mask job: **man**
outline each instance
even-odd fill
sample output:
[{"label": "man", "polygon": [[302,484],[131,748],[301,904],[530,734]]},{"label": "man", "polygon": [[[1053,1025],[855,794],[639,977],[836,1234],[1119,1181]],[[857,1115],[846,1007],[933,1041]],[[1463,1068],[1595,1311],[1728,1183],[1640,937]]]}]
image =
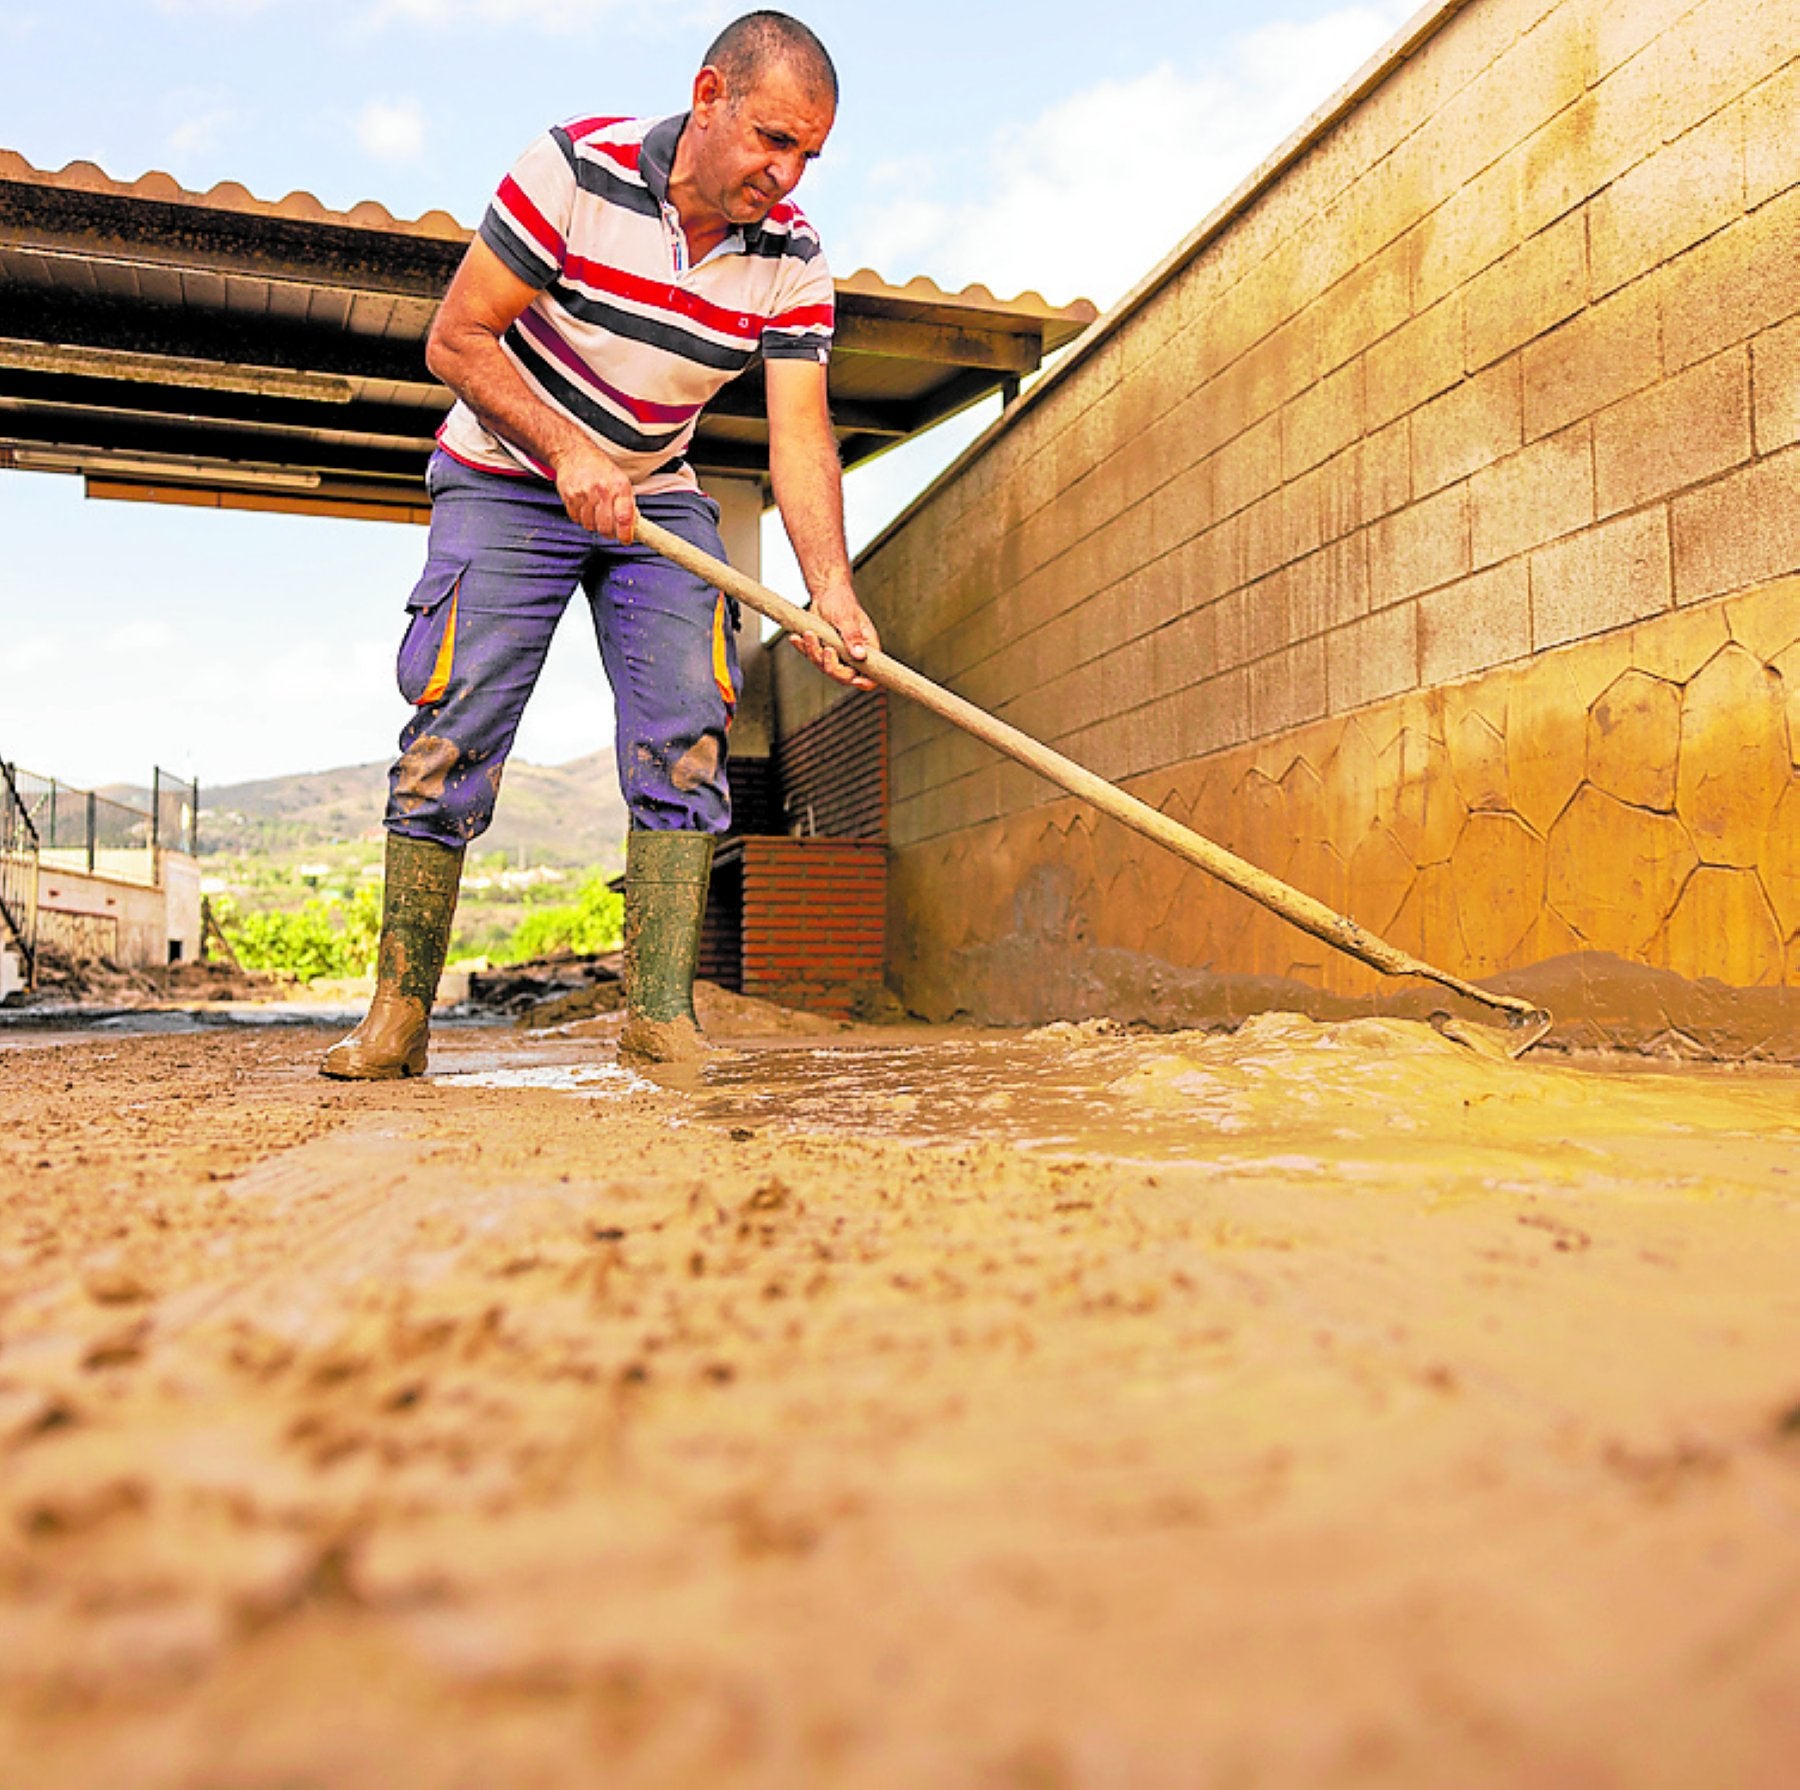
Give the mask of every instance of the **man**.
[{"label": "man", "polygon": [[[730,821],[724,739],[741,681],[727,599],[633,540],[638,510],[718,557],[717,512],[683,457],[703,404],[759,354],[765,364],[773,492],[818,613],[838,627],[854,660],[879,644],[852,588],[826,382],[834,289],[815,233],[787,197],[822,147],[836,115],[836,71],[818,38],[792,18],[764,10],[736,20],[710,47],[687,114],[658,120],[587,118],[550,131],[527,151],[502,184],[449,289],[428,341],[427,364],[458,395],[427,473],[434,504],[426,570],[412,594],[397,675],[415,710],[390,777],[384,918],[374,1002],[361,1026],[326,1055],[322,1073],[347,1080],[413,1076],[425,1068],[430,1010],[445,957],[465,847],[489,825],[505,759],[560,616],[577,583],[586,591],[618,714],[617,759],[631,821],[626,872],[624,1052],[659,1060],[697,1052],[692,984],[714,840]],[[810,635],[798,644],[839,682],[870,685]]]}]

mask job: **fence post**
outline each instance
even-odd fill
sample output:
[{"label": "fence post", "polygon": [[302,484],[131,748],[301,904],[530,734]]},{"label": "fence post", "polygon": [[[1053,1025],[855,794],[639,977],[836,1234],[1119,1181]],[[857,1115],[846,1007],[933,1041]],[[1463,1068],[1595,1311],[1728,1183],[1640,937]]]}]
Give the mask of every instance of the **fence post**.
[{"label": "fence post", "polygon": [[161,787],[162,773],[159,766],[154,766],[153,773],[150,842],[153,866],[160,843]]},{"label": "fence post", "polygon": [[188,849],[191,854],[198,858],[199,781],[197,775],[191,780],[188,839]]},{"label": "fence post", "polygon": [[96,870],[97,801],[95,793],[91,790],[86,793],[86,851],[87,869],[91,874]]}]

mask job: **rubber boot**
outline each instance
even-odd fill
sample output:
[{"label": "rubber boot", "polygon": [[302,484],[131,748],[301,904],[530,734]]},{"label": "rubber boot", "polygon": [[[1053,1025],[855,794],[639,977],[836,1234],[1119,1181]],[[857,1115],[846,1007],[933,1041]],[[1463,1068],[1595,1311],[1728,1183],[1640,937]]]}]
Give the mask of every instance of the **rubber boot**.
[{"label": "rubber boot", "polygon": [[714,847],[714,836],[698,832],[633,830],[628,834],[623,953],[627,1018],[619,1040],[620,1056],[651,1062],[681,1062],[705,1055],[709,1048],[698,1026],[693,1003],[693,988]]},{"label": "rubber boot", "polygon": [[327,1052],[320,1073],[336,1079],[359,1080],[393,1079],[423,1074],[427,1059],[430,1012],[447,952],[463,861],[463,849],[387,834],[382,928],[377,961],[377,987],[369,1012],[359,1027]]}]

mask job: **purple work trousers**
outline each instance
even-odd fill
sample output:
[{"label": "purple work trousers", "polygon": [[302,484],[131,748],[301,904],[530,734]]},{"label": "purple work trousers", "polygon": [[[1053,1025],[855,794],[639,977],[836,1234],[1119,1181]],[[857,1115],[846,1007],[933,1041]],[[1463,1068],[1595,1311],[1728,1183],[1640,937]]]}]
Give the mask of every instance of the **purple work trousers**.
[{"label": "purple work trousers", "polygon": [[[417,711],[400,736],[401,756],[392,769],[386,827],[399,835],[461,847],[480,835],[491,821],[504,764],[562,613],[578,585],[586,593],[617,716],[616,749],[621,786],[634,828],[722,833],[730,819],[725,737],[740,686],[733,608],[722,594],[642,545],[622,546],[573,522],[548,484],[470,469],[440,450],[427,469],[433,508],[425,570],[408,600],[409,622],[396,663],[400,691]],[[640,498],[641,512],[691,543],[722,559],[717,504],[697,491]]]}]

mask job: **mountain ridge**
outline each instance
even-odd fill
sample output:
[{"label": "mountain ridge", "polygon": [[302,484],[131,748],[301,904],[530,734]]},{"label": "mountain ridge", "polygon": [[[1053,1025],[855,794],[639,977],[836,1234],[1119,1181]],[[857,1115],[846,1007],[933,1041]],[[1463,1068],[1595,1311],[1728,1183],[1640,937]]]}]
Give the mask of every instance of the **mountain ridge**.
[{"label": "mountain ridge", "polygon": [[[202,855],[229,852],[261,853],[380,841],[390,761],[381,761],[200,788],[199,847]],[[590,864],[621,856],[628,817],[618,788],[615,753],[607,748],[557,766],[541,766],[514,757],[507,765],[492,827],[474,844],[477,851],[499,850],[545,864]]]}]

